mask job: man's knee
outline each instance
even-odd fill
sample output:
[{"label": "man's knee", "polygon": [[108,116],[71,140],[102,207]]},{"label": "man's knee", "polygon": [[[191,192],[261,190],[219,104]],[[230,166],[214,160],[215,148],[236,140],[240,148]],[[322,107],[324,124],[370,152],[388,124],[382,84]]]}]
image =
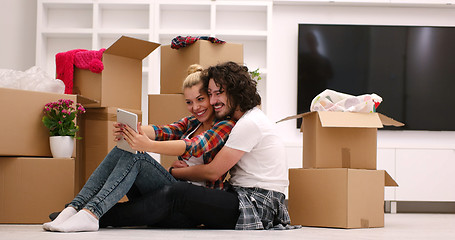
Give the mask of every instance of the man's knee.
[{"label": "man's knee", "polygon": [[169,185],[165,185],[162,190],[164,197],[170,201],[178,199],[184,199],[185,196],[191,185],[190,183],[180,181]]}]

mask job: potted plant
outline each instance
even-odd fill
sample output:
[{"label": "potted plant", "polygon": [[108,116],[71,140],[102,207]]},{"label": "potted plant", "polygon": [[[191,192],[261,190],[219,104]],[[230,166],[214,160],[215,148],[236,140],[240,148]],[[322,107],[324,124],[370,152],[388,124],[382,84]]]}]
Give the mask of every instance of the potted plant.
[{"label": "potted plant", "polygon": [[71,157],[73,151],[75,139],[82,139],[76,136],[76,132],[80,130],[74,121],[77,115],[85,113],[85,108],[79,103],[74,104],[73,100],[65,99],[60,99],[56,102],[51,102],[46,104],[43,109],[44,113],[42,120],[43,124],[49,129],[50,137],[50,146],[53,157],[58,158],[67,158]]}]

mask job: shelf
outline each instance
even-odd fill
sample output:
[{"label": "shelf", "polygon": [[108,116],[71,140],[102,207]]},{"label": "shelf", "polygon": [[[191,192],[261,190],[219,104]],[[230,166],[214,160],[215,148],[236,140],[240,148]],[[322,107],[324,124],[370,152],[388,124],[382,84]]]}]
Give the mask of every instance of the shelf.
[{"label": "shelf", "polygon": [[234,30],[228,31],[230,30],[221,30],[217,31],[214,31],[214,35],[221,38],[222,37],[233,39],[246,40],[267,40],[268,35],[268,31],[258,31]]},{"label": "shelf", "polygon": [[43,19],[37,19],[47,28],[93,28],[93,5],[85,3],[73,3],[69,4],[57,3],[44,3],[43,6]]},{"label": "shelf", "polygon": [[265,32],[267,29],[267,6],[247,6],[249,7],[243,5],[239,6],[225,5],[218,5],[216,8],[216,29],[223,30],[229,30],[240,31],[251,30],[256,31],[261,30]]},{"label": "shelf", "polygon": [[88,37],[92,35],[92,29],[76,28],[69,28],[65,29],[47,29],[42,31],[41,34],[46,37],[77,37],[75,38],[82,37]]},{"label": "shelf", "polygon": [[136,29],[149,29],[149,24],[150,8],[148,4],[99,4],[99,27],[103,29],[129,29],[127,28]]},{"label": "shelf", "polygon": [[115,29],[100,29],[96,31],[95,30],[93,31],[99,33],[97,34],[108,35],[113,35],[117,34],[126,35],[126,34],[133,35],[145,35],[149,34],[150,31],[147,29],[143,29],[125,28],[117,28]]},{"label": "shelf", "polygon": [[160,33],[162,29],[199,29],[210,30],[211,28],[210,21],[211,23],[211,9],[210,5],[204,4],[181,4],[177,5],[173,4],[163,4],[159,6],[159,15],[160,13],[159,23]]}]

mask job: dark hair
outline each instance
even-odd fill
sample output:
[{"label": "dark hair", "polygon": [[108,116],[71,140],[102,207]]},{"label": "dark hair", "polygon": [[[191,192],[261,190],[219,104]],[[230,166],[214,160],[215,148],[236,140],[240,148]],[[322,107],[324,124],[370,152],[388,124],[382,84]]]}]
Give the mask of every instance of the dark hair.
[{"label": "dark hair", "polygon": [[261,98],[257,91],[257,82],[252,79],[247,67],[230,61],[209,67],[208,69],[204,70],[201,77],[204,85],[204,89],[208,88],[209,79],[213,79],[217,86],[222,90],[226,91],[229,100],[234,108],[239,107],[242,112],[245,112],[261,104]]}]

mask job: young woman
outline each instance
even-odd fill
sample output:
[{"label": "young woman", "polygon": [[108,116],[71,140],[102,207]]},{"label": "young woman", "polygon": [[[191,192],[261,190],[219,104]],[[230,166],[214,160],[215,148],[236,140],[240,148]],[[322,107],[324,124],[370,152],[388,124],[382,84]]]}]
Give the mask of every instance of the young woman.
[{"label": "young woman", "polygon": [[[116,139],[125,138],[134,149],[140,151],[137,155],[121,150],[116,147],[111,151],[93,173],[85,185],[79,193],[54,221],[43,224],[43,229],[52,231],[65,232],[90,231],[97,231],[99,227],[99,219],[110,209],[126,194],[130,201],[161,189],[177,181],[173,176],[149,155],[145,151],[154,152],[163,154],[180,156],[187,161],[174,163],[170,171],[174,168],[184,167],[195,164],[210,163],[216,154],[222,147],[227,138],[230,131],[234,125],[233,121],[227,120],[221,121],[215,120],[213,109],[209,102],[207,93],[202,90],[202,83],[200,79],[200,73],[202,69],[200,66],[192,66],[189,71],[190,73],[184,83],[184,95],[188,109],[192,116],[184,118],[172,124],[164,126],[151,125],[142,127],[138,123],[138,133],[133,133],[125,130],[131,129],[118,123],[114,123],[114,135]],[[205,181],[208,188],[222,189],[225,175],[213,181]],[[176,223],[177,219],[182,226],[191,225],[191,221],[175,216],[170,216],[171,222]]]}]

